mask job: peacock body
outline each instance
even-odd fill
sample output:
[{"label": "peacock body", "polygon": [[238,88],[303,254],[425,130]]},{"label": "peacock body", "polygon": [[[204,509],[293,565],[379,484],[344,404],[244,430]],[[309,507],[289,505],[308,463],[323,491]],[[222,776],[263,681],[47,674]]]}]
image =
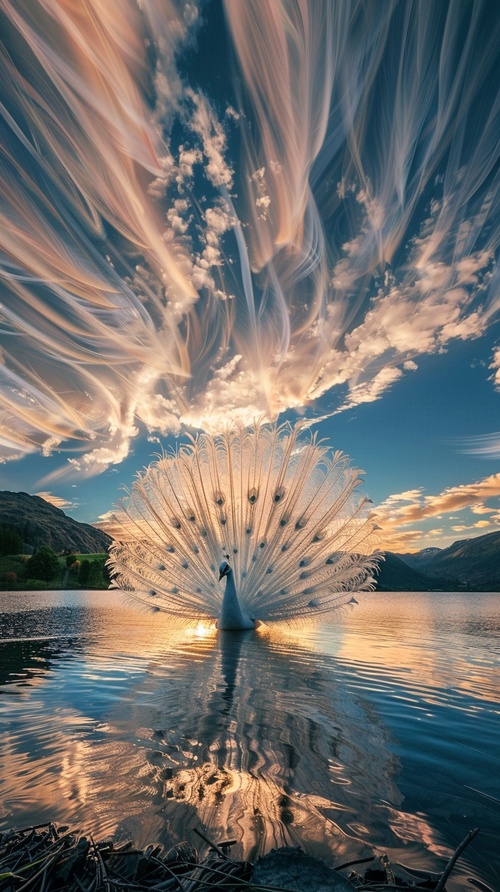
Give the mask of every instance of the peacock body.
[{"label": "peacock body", "polygon": [[163,455],[138,476],[113,521],[109,565],[114,577],[114,585],[147,604],[189,623],[208,618],[216,620],[220,615],[224,596],[238,603],[248,625],[248,617],[266,622],[281,621],[289,623],[326,613],[352,599],[353,592],[371,588],[378,556],[374,551],[374,522],[368,512],[366,497],[355,497],[361,479],[344,453],[332,453],[313,436],[301,437],[299,425],[242,427],[237,425],[219,435],[202,434],[174,453]]}]

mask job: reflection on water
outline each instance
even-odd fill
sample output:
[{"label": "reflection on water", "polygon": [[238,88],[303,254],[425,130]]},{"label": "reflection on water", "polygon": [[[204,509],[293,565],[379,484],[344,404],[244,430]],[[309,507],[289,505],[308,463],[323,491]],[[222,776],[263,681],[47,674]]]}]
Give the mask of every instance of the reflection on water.
[{"label": "reflection on water", "polygon": [[123,603],[115,592],[2,593],[0,621],[0,827],[41,822],[49,818],[92,830],[98,836],[132,837],[139,846],[156,839],[166,844],[186,838],[196,843],[192,828],[202,826],[214,841],[237,839],[234,853],[251,859],[279,844],[301,845],[311,854],[335,862],[382,851],[410,866],[438,870],[467,831],[477,825],[483,830],[462,862],[449,890],[470,888],[467,877],[499,886],[494,866],[500,810],[498,731],[499,691],[498,674],[500,608],[497,595],[369,595],[335,625],[297,634],[269,630],[232,634],[201,628],[195,633],[171,632],[166,618]]}]

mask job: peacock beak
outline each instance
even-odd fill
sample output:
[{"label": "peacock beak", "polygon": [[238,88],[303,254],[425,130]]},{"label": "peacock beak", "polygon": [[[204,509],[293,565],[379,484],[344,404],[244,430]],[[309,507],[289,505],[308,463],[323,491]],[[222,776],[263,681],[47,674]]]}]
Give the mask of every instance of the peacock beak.
[{"label": "peacock beak", "polygon": [[229,568],[228,564],[222,564],[219,570],[219,581],[228,574],[230,568]]}]

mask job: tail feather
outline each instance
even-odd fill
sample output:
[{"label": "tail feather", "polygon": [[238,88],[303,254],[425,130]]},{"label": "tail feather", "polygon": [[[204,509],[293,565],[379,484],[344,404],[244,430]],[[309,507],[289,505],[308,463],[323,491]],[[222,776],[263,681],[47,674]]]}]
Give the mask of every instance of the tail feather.
[{"label": "tail feather", "polygon": [[370,587],[377,556],[373,554],[375,521],[367,516],[366,500],[353,495],[361,480],[342,452],[331,453],[313,437],[300,441],[300,427],[259,425],[251,430],[236,426],[218,436],[201,435],[172,454],[165,454],[139,475],[116,517],[116,531],[108,562],[120,585],[136,598],[175,615],[183,612],[187,618],[218,617],[223,594],[215,570],[228,554],[243,610],[261,619],[293,622],[298,618],[320,614],[350,600],[351,592]]}]

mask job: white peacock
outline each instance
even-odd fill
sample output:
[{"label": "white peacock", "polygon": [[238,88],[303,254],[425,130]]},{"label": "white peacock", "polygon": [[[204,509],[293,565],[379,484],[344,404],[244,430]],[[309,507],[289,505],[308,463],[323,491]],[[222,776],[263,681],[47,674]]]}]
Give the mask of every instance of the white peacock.
[{"label": "white peacock", "polygon": [[379,556],[374,550],[376,525],[368,510],[368,498],[355,496],[361,479],[345,454],[330,451],[312,435],[301,437],[301,424],[280,426],[260,425],[248,429],[237,425],[216,436],[203,433],[173,453],[163,455],[138,476],[120,510],[113,517],[113,542],[108,563],[114,576],[113,586],[189,624],[209,618],[217,621],[218,629],[251,629],[261,621],[292,623],[327,613],[352,599],[354,592],[371,589]]}]

